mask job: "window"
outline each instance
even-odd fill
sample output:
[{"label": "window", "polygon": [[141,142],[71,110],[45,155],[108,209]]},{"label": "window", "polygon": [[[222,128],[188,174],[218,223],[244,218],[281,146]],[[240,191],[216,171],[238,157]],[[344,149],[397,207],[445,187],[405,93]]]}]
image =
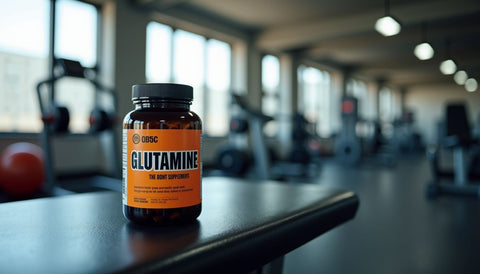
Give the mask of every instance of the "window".
[{"label": "window", "polygon": [[[262,58],[262,91],[263,89],[262,98],[262,112],[267,115],[271,116],[275,116],[278,114],[279,96],[279,86],[280,72],[279,59],[276,57],[271,55],[267,55]],[[277,129],[277,125],[273,121],[266,124],[264,129],[267,136],[275,136]]]},{"label": "window", "polygon": [[196,112],[202,119],[204,123],[207,123],[204,106],[205,106],[204,88],[205,76],[205,40],[202,36],[181,30],[177,30],[174,34],[173,39],[174,50],[173,51],[173,78],[174,82],[191,85],[194,89],[194,100],[192,106],[192,110]]},{"label": "window", "polygon": [[[55,56],[58,58],[65,58],[79,61],[85,67],[95,67],[97,60],[97,25],[98,17],[96,8],[92,5],[73,0],[56,0],[56,19]],[[56,83],[55,90],[55,100],[60,104],[68,108],[70,115],[70,119],[69,128],[71,132],[78,133],[84,133],[88,131],[89,127],[89,115],[95,104],[95,93],[94,86],[84,79],[70,78],[63,78]]]},{"label": "window", "polygon": [[80,61],[84,67],[95,67],[97,60],[96,52],[97,48],[97,24],[98,18],[96,8],[89,4],[73,0],[56,0],[56,33],[55,42],[56,48],[55,56]]},{"label": "window", "polygon": [[394,97],[392,91],[386,87],[382,87],[379,92],[379,118],[382,129],[382,133],[387,137],[391,138],[393,135],[393,130],[392,123],[395,117],[394,108]]},{"label": "window", "polygon": [[328,137],[332,132],[333,125],[332,124],[333,117],[331,105],[332,97],[331,77],[329,73],[312,67],[300,66],[298,70],[299,78],[299,109],[308,121],[316,125],[316,133],[323,137]]},{"label": "window", "polygon": [[279,76],[280,74],[279,61],[277,57],[270,55],[265,55],[262,60],[262,86],[263,90],[262,103],[262,111],[267,115],[273,115],[277,114],[278,105],[279,97]]},{"label": "window", "polygon": [[347,94],[349,94],[354,97],[358,99],[358,116],[360,117],[364,117],[367,110],[365,107],[367,104],[367,97],[368,93],[366,84],[362,81],[357,80],[353,79],[350,79],[347,83]]},{"label": "window", "polygon": [[366,99],[363,103],[362,101],[362,107],[364,111],[362,115],[364,119],[372,121],[373,120],[378,118],[377,115],[378,106],[377,103],[378,98],[377,97],[377,90],[378,88],[376,84],[370,82],[367,85]]},{"label": "window", "polygon": [[230,78],[231,48],[227,43],[213,39],[207,39],[203,36],[182,30],[173,31],[171,27],[156,22],[151,22],[147,26],[146,82],[174,82],[191,85],[194,89],[194,100],[191,109],[202,118],[205,133],[211,136],[221,136],[226,135],[229,126],[228,122],[229,116],[228,112],[229,100]]},{"label": "window", "polygon": [[39,110],[35,88],[37,82],[48,77],[48,38],[49,6],[50,0],[19,0],[17,1],[1,1],[0,6],[0,99],[0,131],[11,132],[38,132],[43,128],[40,119]]},{"label": "window", "polygon": [[172,29],[168,26],[156,23],[149,23],[147,26],[146,69],[146,76],[147,82],[168,82],[172,81],[171,76],[171,51]]},{"label": "window", "polygon": [[229,114],[228,107],[230,100],[230,96],[229,92],[230,86],[230,70],[231,50],[228,44],[211,38],[207,43],[207,72],[206,87],[208,91],[206,99],[206,114],[208,123],[208,132],[210,135],[217,136],[225,135],[228,130],[229,120]]},{"label": "window", "polygon": [[379,117],[382,122],[392,122],[394,118],[395,113],[394,112],[394,98],[392,92],[389,88],[383,87],[379,92]]},{"label": "window", "polygon": [[[1,1],[0,6],[0,96],[4,100],[0,100],[0,131],[17,132],[39,132],[43,127],[40,117],[38,102],[35,87],[38,82],[49,77],[48,63],[49,57],[49,36],[50,18],[49,8],[52,1],[44,0],[21,0],[17,1]],[[98,14],[96,8],[92,5],[72,0],[57,0],[56,5],[56,17],[55,56],[78,60],[85,66],[96,66],[96,45]],[[56,88],[56,99],[62,104],[69,108],[71,118],[70,123],[70,131],[75,132],[85,132],[88,127],[88,116],[94,102],[93,89],[84,81],[76,79],[60,80]]]}]

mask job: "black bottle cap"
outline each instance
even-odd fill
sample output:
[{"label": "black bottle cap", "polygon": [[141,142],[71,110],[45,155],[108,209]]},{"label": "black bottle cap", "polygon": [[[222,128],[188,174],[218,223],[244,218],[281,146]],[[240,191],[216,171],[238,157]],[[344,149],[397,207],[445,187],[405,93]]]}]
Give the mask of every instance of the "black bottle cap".
[{"label": "black bottle cap", "polygon": [[132,101],[142,99],[147,99],[149,98],[158,99],[188,100],[189,101],[193,100],[193,88],[188,85],[169,83],[148,83],[146,84],[141,84],[133,85],[132,90]]}]

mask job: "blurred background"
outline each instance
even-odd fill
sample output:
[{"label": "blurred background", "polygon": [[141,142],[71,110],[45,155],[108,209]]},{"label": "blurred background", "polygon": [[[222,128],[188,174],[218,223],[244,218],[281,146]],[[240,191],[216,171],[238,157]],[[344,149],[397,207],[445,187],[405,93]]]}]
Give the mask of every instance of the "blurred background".
[{"label": "blurred background", "polygon": [[[27,176],[26,181],[41,181],[29,191],[15,191],[17,179],[5,163],[0,178],[2,202],[55,194],[106,189],[120,190],[121,160],[121,120],[132,109],[131,86],[140,83],[171,82],[194,86],[194,100],[191,108],[203,121],[202,159],[204,176],[231,176],[252,179],[270,179],[288,183],[316,183],[356,190],[362,202],[357,219],[375,222],[379,216],[373,208],[394,208],[418,221],[429,210],[444,212],[447,220],[456,220],[458,212],[430,200],[446,194],[462,194],[447,199],[467,215],[457,228],[480,226],[473,217],[479,214],[479,203],[465,196],[479,196],[475,181],[480,173],[480,154],[477,141],[480,134],[480,2],[472,0],[335,0],[243,0],[86,0],[0,0],[0,149],[6,160],[16,153],[6,151],[13,144],[26,142],[40,148],[43,174]],[[347,252],[340,235],[325,239],[338,253],[322,254],[322,242],[315,242],[312,250],[303,249],[297,257],[307,258],[318,251],[332,274],[349,272],[338,258],[348,253],[357,266],[367,263],[360,246]],[[422,259],[407,256],[398,271],[423,273],[449,271],[460,265],[469,270],[476,268],[469,260],[438,263],[444,257],[425,247]],[[412,245],[391,256],[404,256],[417,242],[410,240],[434,226],[432,220],[419,223],[406,238]],[[404,233],[386,214],[384,220],[391,230],[379,235],[367,233],[368,243],[388,242],[387,233]],[[446,237],[447,251],[460,232],[451,233],[448,221],[434,240],[422,244],[428,247]],[[366,225],[357,220],[356,226],[345,226],[349,234],[358,235]],[[305,272],[316,272],[315,256],[305,266]],[[381,273],[399,262],[387,260]],[[296,263],[287,261],[286,271],[294,271]],[[471,247],[461,246],[468,255]],[[372,273],[372,268],[365,267],[364,272]],[[414,209],[405,204],[410,199]],[[475,242],[477,236],[464,241]]]}]

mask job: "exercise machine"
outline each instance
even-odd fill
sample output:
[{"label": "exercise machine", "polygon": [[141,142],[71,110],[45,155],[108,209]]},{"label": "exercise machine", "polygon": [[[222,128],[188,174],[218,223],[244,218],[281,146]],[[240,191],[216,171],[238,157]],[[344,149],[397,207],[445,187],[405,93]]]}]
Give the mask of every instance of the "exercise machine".
[{"label": "exercise machine", "polygon": [[362,147],[360,139],[356,133],[356,128],[358,120],[358,99],[352,96],[343,96],[341,102],[341,112],[342,126],[340,132],[335,141],[334,149],[335,155],[339,162],[343,164],[352,165],[359,163],[362,156]]},{"label": "exercise machine", "polygon": [[[477,139],[473,137],[467,114],[467,110],[465,104],[461,103],[451,103],[446,106],[445,113],[445,121],[439,126],[440,138],[440,142],[439,146],[430,146],[427,150],[427,156],[431,165],[433,176],[433,182],[427,186],[426,191],[427,196],[431,198],[444,194],[470,195],[475,196],[480,198],[480,187],[471,183],[472,181],[477,180],[476,176],[477,171],[469,167],[468,162],[469,154],[478,144]],[[453,159],[453,171],[447,171],[440,167],[440,148],[448,149],[452,151]],[[448,179],[449,182],[443,182],[442,179]]]},{"label": "exercise machine", "polygon": [[341,101],[341,112],[342,126],[340,131],[335,139],[334,148],[335,159],[342,164],[347,165],[357,165],[364,159],[372,160],[376,163],[386,166],[391,166],[395,165],[397,156],[397,148],[395,140],[395,136],[391,137],[384,135],[384,128],[389,125],[383,124],[378,120],[367,121],[359,118],[358,110],[359,100],[352,96],[344,95]]},{"label": "exercise machine", "polygon": [[216,162],[217,160],[216,166],[223,172],[228,175],[235,176],[239,176],[245,173],[253,159],[248,149],[248,136],[249,124],[245,117],[238,115],[232,117],[230,120],[229,127],[228,144],[221,147],[217,153]]},{"label": "exercise machine", "polygon": [[396,144],[396,148],[399,153],[413,153],[421,151],[423,147],[421,135],[414,129],[415,116],[412,111],[405,111],[400,118],[396,119],[393,124],[394,128],[394,135],[393,137]]},{"label": "exercise machine", "polygon": [[[41,144],[43,148],[45,156],[46,182],[44,185],[43,191],[48,194],[53,194],[66,191],[63,187],[59,187],[58,175],[55,168],[54,153],[54,137],[66,137],[70,135],[69,130],[70,115],[67,107],[58,104],[56,99],[54,86],[57,81],[65,77],[69,77],[86,80],[92,84],[95,89],[95,97],[98,98],[99,94],[102,93],[109,95],[114,109],[108,112],[96,104],[89,118],[90,127],[88,135],[97,136],[101,136],[103,133],[108,134],[109,140],[107,143],[111,146],[108,151],[113,154],[112,159],[114,159],[111,169],[107,176],[83,179],[80,186],[76,186],[76,189],[97,189],[95,188],[120,190],[120,184],[117,178],[120,178],[121,174],[120,164],[115,160],[119,158],[117,150],[118,138],[113,129],[113,125],[115,118],[117,100],[115,91],[100,84],[96,79],[96,70],[83,67],[78,61],[66,59],[55,59],[54,68],[54,75],[38,83],[36,88],[41,114],[41,118],[44,124],[43,130],[41,134]],[[92,154],[92,158],[98,156]],[[110,178],[116,178],[114,181]]]},{"label": "exercise machine", "polygon": [[230,124],[230,138],[243,137],[243,142],[237,142],[231,141],[225,146],[221,147],[217,155],[217,166],[219,170],[224,171],[227,175],[236,176],[248,176],[260,179],[288,180],[290,178],[306,178],[313,177],[318,169],[317,165],[312,163],[310,155],[307,150],[306,145],[308,134],[305,130],[305,119],[297,114],[292,120],[293,124],[292,136],[293,144],[287,160],[281,162],[275,154],[274,150],[270,148],[263,130],[266,123],[273,120],[273,117],[268,116],[257,110],[250,107],[243,96],[232,94],[232,103],[241,109],[241,115],[232,118]]}]

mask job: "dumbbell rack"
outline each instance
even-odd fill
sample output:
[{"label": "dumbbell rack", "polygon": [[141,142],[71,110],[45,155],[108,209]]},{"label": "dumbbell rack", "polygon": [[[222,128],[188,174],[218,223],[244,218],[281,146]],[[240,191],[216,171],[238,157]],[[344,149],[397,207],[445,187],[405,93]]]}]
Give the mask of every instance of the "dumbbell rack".
[{"label": "dumbbell rack", "polygon": [[[65,77],[73,77],[88,80],[95,88],[95,93],[104,92],[110,95],[113,101],[113,113],[116,113],[117,103],[116,92],[102,85],[92,77],[88,75],[87,70],[95,70],[85,68],[77,61],[65,59],[55,59],[55,73],[49,78],[38,83],[36,88],[42,119],[44,126],[41,135],[41,144],[43,148],[45,156],[45,161],[46,181],[42,190],[48,195],[54,195],[64,193],[68,191],[58,187],[57,176],[54,165],[54,160],[52,144],[54,136],[59,135],[65,136],[68,135],[69,112],[67,108],[56,104],[54,98],[54,87],[55,82]],[[115,154],[118,154],[116,146],[118,139],[114,133],[112,127],[105,122],[106,117],[106,113],[96,108],[92,113],[90,117],[90,123],[95,131],[112,130],[112,142],[108,142],[114,147],[110,150]],[[121,173],[120,164],[114,161],[113,168],[112,177],[120,178]],[[48,94],[42,97],[42,86],[49,87],[43,90]],[[109,187],[104,188],[116,189],[120,186]],[[118,155],[114,155],[113,159],[118,159]],[[99,124],[97,120],[101,120]]]}]

